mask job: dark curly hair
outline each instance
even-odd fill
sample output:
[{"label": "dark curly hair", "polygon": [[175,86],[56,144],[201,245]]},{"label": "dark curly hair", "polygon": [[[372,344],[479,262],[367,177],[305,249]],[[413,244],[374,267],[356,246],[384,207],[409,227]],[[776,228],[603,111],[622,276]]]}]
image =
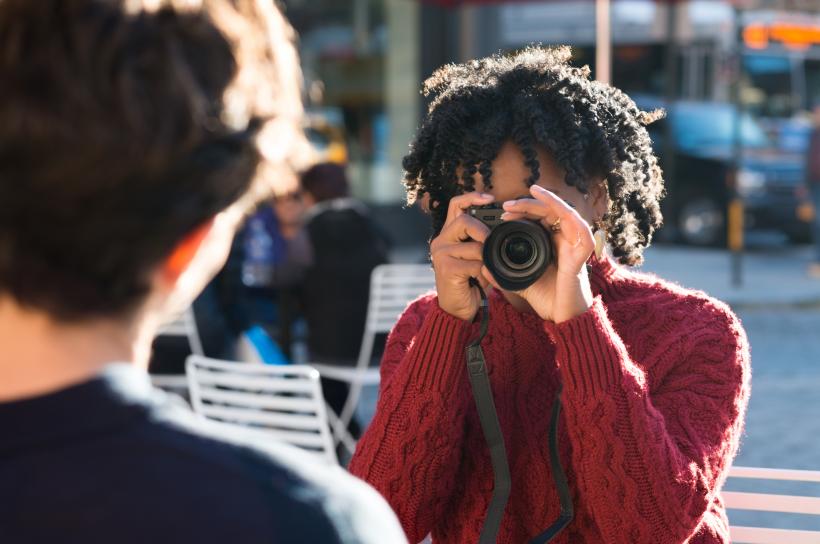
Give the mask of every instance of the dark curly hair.
[{"label": "dark curly hair", "polygon": [[546,149],[566,173],[565,182],[586,194],[596,179],[605,179],[611,203],[604,225],[615,256],[622,263],[632,265],[641,263],[643,250],[662,221],[659,203],[664,191],[661,173],[645,126],[664,115],[662,111],[642,112],[626,94],[615,88],[589,79],[589,69],[569,66],[571,54],[569,47],[548,48],[532,46],[510,56],[497,55],[461,64],[451,64],[438,69],[424,84],[423,93],[434,99],[403,163],[408,200],[412,204],[420,195],[429,194],[434,236],[443,228],[449,201],[455,195],[474,190],[474,174],[480,173],[487,188],[492,188],[492,162],[505,142],[512,141],[520,148],[531,174],[526,181],[528,187],[540,178],[536,146]]}]

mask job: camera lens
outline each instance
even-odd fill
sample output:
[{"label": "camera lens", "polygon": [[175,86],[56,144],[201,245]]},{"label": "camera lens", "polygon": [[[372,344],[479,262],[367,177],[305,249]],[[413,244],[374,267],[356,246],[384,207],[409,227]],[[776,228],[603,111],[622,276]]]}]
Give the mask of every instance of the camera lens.
[{"label": "camera lens", "polygon": [[502,255],[503,259],[508,266],[513,269],[522,269],[531,265],[535,257],[535,249],[533,245],[533,241],[528,237],[518,235],[514,235],[504,240],[502,247]]},{"label": "camera lens", "polygon": [[530,221],[505,221],[493,228],[483,247],[483,259],[486,266],[502,289],[513,291],[518,291],[526,288],[535,282],[555,259],[553,243],[549,234],[540,224]]}]

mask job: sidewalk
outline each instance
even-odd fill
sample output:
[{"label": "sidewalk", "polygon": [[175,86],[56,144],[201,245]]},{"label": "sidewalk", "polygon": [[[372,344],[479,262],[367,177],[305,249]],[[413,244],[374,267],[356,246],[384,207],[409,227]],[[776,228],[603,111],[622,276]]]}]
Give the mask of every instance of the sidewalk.
[{"label": "sidewalk", "polygon": [[[645,252],[645,264],[638,269],[678,283],[683,286],[702,290],[736,308],[771,306],[820,306],[820,279],[810,278],[806,272],[812,256],[812,248],[808,246],[777,247],[749,250],[742,257],[742,283],[739,288],[731,285],[731,253],[725,250],[692,248],[680,246],[653,246]],[[421,262],[426,255],[427,247],[404,246],[396,249],[392,256],[393,262]]]},{"label": "sidewalk", "polygon": [[639,269],[691,288],[702,290],[734,307],[789,306],[820,306],[820,280],[807,276],[807,268],[813,255],[811,247],[806,246],[759,249],[747,251],[742,257],[742,283],[738,288],[731,284],[732,257],[730,252],[723,250],[667,246],[655,246],[645,252],[645,264]]}]

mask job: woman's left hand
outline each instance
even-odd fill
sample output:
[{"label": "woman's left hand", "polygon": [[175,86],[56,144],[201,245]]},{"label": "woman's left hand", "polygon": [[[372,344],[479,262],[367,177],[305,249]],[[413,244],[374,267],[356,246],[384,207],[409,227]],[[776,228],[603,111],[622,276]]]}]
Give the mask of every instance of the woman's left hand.
[{"label": "woman's left hand", "polygon": [[[528,302],[533,309],[542,319],[560,323],[584,313],[592,304],[592,294],[585,266],[595,247],[593,235],[589,226],[577,211],[553,193],[537,185],[533,185],[529,190],[534,199],[523,199],[505,202],[502,220],[536,220],[551,234],[557,256],[557,264],[552,265],[538,281],[526,289],[515,293]],[[483,275],[495,285],[494,280],[485,266]],[[552,230],[557,223],[561,227],[556,230]]]}]

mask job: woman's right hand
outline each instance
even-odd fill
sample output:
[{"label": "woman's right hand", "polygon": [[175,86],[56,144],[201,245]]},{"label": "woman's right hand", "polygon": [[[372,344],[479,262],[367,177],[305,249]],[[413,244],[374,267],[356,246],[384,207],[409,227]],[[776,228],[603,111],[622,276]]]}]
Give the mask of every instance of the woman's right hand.
[{"label": "woman's right hand", "polygon": [[488,284],[481,271],[483,264],[482,256],[483,244],[490,232],[489,228],[480,221],[464,213],[469,207],[491,204],[494,198],[491,194],[472,192],[454,197],[450,200],[446,221],[440,233],[431,243],[431,257],[435,273],[439,306],[446,312],[462,320],[473,321],[480,305],[480,295],[469,283],[470,278],[475,278],[485,289]]}]

